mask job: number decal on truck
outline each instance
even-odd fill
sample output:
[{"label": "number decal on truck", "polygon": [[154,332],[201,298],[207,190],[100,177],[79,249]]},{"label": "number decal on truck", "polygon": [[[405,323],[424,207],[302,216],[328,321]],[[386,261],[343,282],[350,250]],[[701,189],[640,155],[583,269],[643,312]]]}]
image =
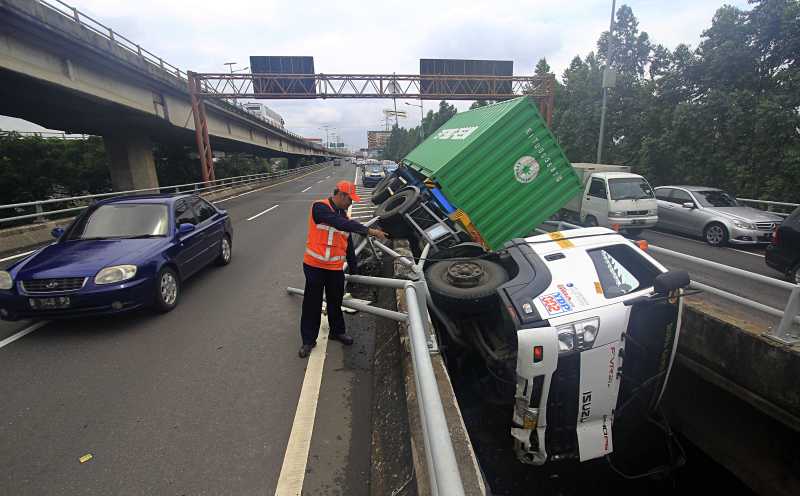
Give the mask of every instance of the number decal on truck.
[{"label": "number decal on truck", "polygon": [[571,312],[573,311],[572,305],[568,302],[561,292],[544,295],[539,297],[540,302],[551,317]]}]

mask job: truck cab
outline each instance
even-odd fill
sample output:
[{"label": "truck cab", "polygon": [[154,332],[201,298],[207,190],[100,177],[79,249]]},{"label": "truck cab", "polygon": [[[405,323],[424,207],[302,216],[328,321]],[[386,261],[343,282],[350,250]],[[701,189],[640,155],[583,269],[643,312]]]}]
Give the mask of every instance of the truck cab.
[{"label": "truck cab", "polygon": [[631,241],[608,229],[595,227],[558,232],[509,241],[503,249],[470,258],[461,253],[437,254],[445,258],[426,267],[426,278],[435,306],[445,311],[435,312],[437,332],[447,352],[445,356],[452,377],[465,377],[480,390],[475,395],[497,405],[504,405],[517,458],[524,464],[538,465],[565,460],[585,461],[609,455],[618,447],[624,451],[637,443],[637,430],[658,404],[668,378],[676,348],[680,326],[680,289],[689,285],[688,273],[670,272]]},{"label": "truck cab", "polygon": [[570,200],[564,208],[569,218],[587,226],[617,227],[628,232],[637,233],[646,228],[654,227],[658,221],[658,207],[652,188],[645,178],[640,175],[628,172],[629,167],[600,164],[576,164],[572,165],[582,180],[583,188],[581,195]]}]

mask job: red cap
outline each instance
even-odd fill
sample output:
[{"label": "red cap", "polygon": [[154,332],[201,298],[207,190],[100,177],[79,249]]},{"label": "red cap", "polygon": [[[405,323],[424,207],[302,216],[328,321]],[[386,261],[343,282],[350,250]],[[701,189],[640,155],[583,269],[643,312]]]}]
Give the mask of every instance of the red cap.
[{"label": "red cap", "polygon": [[341,181],[337,183],[336,188],[340,191],[348,194],[352,198],[354,202],[360,202],[361,200],[356,191],[356,187],[353,182],[345,181]]}]

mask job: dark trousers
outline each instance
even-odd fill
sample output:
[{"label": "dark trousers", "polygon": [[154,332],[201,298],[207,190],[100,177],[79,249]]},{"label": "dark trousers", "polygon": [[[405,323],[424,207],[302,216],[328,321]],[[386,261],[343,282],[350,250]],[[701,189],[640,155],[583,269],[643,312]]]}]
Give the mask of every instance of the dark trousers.
[{"label": "dark trousers", "polygon": [[303,264],[303,269],[306,279],[301,318],[301,335],[303,344],[314,344],[318,336],[321,319],[321,314],[324,290],[327,305],[328,321],[331,335],[345,333],[345,323],[341,305],[344,293],[344,285],[345,279],[343,271],[321,269]]}]

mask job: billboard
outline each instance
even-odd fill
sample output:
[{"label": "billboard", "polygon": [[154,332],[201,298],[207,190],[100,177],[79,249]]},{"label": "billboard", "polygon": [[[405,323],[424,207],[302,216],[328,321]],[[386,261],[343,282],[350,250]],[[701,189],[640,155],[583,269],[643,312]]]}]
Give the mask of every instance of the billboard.
[{"label": "billboard", "polygon": [[385,146],[391,135],[391,131],[368,131],[367,136],[368,140],[368,149],[372,150],[377,149],[381,149],[385,148]]},{"label": "billboard", "polygon": [[251,73],[256,74],[274,74],[309,75],[310,77],[300,77],[296,79],[277,79],[253,78],[253,85],[254,93],[278,94],[289,93],[303,93],[311,96],[316,94],[316,88],[314,74],[314,64],[313,57],[307,56],[250,56]]},{"label": "billboard", "polygon": [[446,81],[425,78],[426,75],[472,76],[513,76],[513,61],[449,59],[420,59],[420,73],[421,77],[420,86],[421,95],[424,100],[426,95],[430,95],[430,99],[440,99],[442,95],[457,94],[472,94],[477,98],[499,94],[512,94],[512,84],[509,80],[498,83],[490,83],[489,81],[472,79],[466,77],[462,79],[453,79]]}]

